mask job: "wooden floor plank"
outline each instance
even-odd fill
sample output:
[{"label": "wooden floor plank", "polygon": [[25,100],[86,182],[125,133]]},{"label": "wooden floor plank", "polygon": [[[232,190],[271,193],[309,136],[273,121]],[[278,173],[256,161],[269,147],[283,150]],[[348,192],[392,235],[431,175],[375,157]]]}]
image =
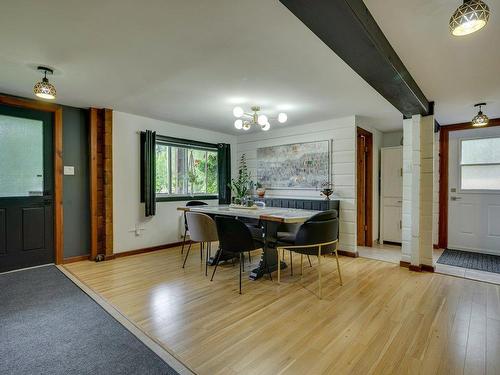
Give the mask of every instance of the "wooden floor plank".
[{"label": "wooden floor plank", "polygon": [[500,367],[500,286],[436,274],[411,272],[394,264],[366,259],[340,257],[344,286],[339,286],[334,257],[326,257],[322,263],[323,271],[324,299],[317,299],[317,261],[313,259],[313,267],[306,266],[302,278],[298,273],[300,263],[295,264],[295,276],[290,276],[288,269],[282,273],[282,284],[278,285],[266,278],[255,281],[248,280],[248,271],[258,263],[259,251],[254,252],[251,265],[246,262],[242,296],[238,294],[238,264],[220,266],[212,283],[205,277],[197,246],[193,246],[185,269],[180,268],[183,259],[178,248],[169,249],[97,263],[86,261],[64,265],[68,270],[119,310],[146,333],[174,354],[198,374],[394,374],[498,374]]}]

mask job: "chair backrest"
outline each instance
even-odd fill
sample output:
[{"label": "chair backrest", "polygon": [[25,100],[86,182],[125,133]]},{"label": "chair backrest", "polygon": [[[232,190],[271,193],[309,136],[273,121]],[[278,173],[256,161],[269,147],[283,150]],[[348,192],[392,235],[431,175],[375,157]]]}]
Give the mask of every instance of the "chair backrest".
[{"label": "chair backrest", "polygon": [[222,250],[236,253],[250,251],[256,248],[253,241],[251,232],[247,226],[241,221],[232,217],[216,216],[215,219],[219,240],[219,245]]},{"label": "chair backrest", "polygon": [[331,210],[323,211],[316,214],[309,218],[306,222],[314,222],[321,221],[330,220],[338,218],[338,211],[334,209]]},{"label": "chair backrest", "polygon": [[[186,203],[186,207],[199,206],[208,205],[207,203],[200,201],[189,201]],[[184,212],[184,219],[185,229],[188,230],[188,225],[186,217],[186,212]]]},{"label": "chair backrest", "polygon": [[[297,233],[295,243],[296,246],[305,245],[311,245],[322,244],[332,242],[338,239],[339,222],[337,218],[329,220],[321,221],[312,221],[303,223]],[[317,248],[304,248],[301,253],[317,254]],[[322,253],[332,252],[332,246],[326,246],[322,249]]]},{"label": "chair backrest", "polygon": [[186,207],[195,206],[209,205],[207,203],[200,201],[189,201],[186,203]]},{"label": "chair backrest", "polygon": [[186,212],[186,218],[189,229],[190,239],[197,242],[210,242],[218,240],[217,230],[215,222],[211,217],[205,214],[196,212]]}]

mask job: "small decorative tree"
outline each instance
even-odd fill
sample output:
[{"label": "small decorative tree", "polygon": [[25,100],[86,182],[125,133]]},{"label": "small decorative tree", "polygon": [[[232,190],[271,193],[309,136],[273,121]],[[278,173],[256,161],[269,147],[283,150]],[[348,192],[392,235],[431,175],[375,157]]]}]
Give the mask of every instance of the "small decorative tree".
[{"label": "small decorative tree", "polygon": [[238,177],[235,179],[231,179],[230,187],[233,192],[235,196],[241,204],[242,199],[246,197],[248,194],[252,184],[250,173],[249,174],[246,159],[246,155],[242,154],[239,162]]}]

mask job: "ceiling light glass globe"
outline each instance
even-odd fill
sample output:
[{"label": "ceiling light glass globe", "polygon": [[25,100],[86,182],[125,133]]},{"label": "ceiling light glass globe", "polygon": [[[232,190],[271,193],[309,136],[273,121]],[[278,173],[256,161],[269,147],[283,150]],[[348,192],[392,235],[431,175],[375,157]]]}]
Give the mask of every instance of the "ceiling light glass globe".
[{"label": "ceiling light glass globe", "polygon": [[268,121],[263,127],[262,125],[262,130],[264,131],[268,131],[270,128],[270,124]]},{"label": "ceiling light glass globe", "polygon": [[278,117],[278,121],[281,123],[285,123],[287,120],[287,114],[282,112],[283,113],[279,113]]},{"label": "ceiling light glass globe", "polygon": [[238,106],[233,109],[233,115],[238,118],[242,117],[244,113],[243,109],[240,107]]},{"label": "ceiling light glass globe", "polygon": [[235,120],[234,124],[235,128],[239,130],[243,128],[243,121],[240,119],[236,119],[238,120]]},{"label": "ceiling light glass globe", "polygon": [[246,121],[243,125],[243,130],[248,131],[251,127],[251,125],[247,122]]},{"label": "ceiling light glass globe", "polygon": [[266,125],[267,122],[268,124],[268,119],[266,115],[259,115],[258,118],[258,124],[262,126]]}]

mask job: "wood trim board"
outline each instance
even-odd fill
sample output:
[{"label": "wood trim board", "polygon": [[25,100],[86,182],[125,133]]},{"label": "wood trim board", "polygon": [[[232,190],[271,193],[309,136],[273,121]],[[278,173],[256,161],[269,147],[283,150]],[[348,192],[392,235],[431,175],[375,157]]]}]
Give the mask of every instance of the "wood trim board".
[{"label": "wood trim board", "polygon": [[[373,134],[366,130],[357,126],[356,143],[356,175],[357,221],[357,246],[373,246]],[[365,141],[361,142],[365,149],[360,146],[360,138],[364,137]]]}]

